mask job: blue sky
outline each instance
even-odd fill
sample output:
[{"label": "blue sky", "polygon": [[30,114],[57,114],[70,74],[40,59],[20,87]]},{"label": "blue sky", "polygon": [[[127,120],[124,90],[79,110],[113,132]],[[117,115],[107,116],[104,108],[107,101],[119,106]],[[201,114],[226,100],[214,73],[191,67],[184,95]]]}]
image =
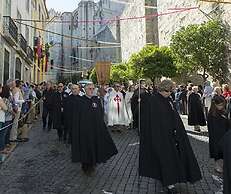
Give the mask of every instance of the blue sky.
[{"label": "blue sky", "polygon": [[46,0],[47,2],[48,11],[51,8],[53,8],[57,11],[63,12],[66,11],[71,11],[76,10],[74,9],[78,7],[77,6],[80,0]]}]

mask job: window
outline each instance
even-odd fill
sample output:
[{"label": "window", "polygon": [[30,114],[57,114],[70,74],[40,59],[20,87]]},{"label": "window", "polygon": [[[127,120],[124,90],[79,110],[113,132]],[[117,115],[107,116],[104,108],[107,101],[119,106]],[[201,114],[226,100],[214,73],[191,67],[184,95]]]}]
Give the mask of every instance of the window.
[{"label": "window", "polygon": [[25,37],[28,43],[30,42],[29,32],[30,34],[30,32],[28,27],[26,25],[25,30]]},{"label": "window", "polygon": [[5,0],[4,14],[4,16],[11,16],[11,0]]},{"label": "window", "polygon": [[39,20],[41,20],[41,8],[39,4]]},{"label": "window", "polygon": [[26,8],[29,13],[30,10],[30,0],[26,0]]},{"label": "window", "polygon": [[15,71],[15,79],[20,79],[21,81],[21,68],[22,64],[20,59],[18,58],[16,58]]},{"label": "window", "polygon": [[[18,28],[18,32],[20,35],[22,31],[21,28],[21,23],[17,23]],[[21,12],[20,14],[19,10],[17,10],[17,19],[22,19]]]},{"label": "window", "polygon": [[10,54],[5,48],[4,55],[4,75],[3,80],[5,84],[6,82],[9,78],[9,70],[10,58]]}]

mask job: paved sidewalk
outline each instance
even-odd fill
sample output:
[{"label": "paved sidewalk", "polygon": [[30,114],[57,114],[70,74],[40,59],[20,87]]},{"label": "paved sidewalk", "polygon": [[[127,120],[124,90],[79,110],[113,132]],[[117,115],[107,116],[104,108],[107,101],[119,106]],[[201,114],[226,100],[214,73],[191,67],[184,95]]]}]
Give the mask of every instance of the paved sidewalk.
[{"label": "paved sidewalk", "polygon": [[[138,166],[138,138],[136,132],[132,131],[127,131],[121,134],[113,134],[113,138],[117,146],[119,153],[104,165],[98,165],[95,176],[89,178],[82,173],[80,165],[71,163],[70,156],[70,148],[58,142],[55,129],[49,133],[42,131],[41,122],[36,122],[30,133],[30,141],[19,145],[11,156],[0,167],[0,193],[3,194],[91,194],[146,194],[163,193],[161,184],[154,180],[146,178],[142,178],[140,182],[140,187],[138,187],[138,176],[137,172]],[[192,132],[191,127],[187,127],[189,136],[200,165],[203,175],[203,180],[195,185],[188,185],[184,184],[176,186],[182,194],[212,194],[220,189],[220,184],[211,177],[214,175],[213,162],[208,157],[208,139],[205,132],[203,135]],[[185,117],[183,122],[187,123]]]}]

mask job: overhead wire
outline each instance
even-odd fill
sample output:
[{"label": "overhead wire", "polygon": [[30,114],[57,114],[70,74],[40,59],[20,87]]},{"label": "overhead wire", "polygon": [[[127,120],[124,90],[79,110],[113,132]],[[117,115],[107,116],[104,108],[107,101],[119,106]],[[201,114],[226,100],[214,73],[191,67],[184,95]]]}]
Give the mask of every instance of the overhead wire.
[{"label": "overhead wire", "polygon": [[[82,23],[95,23],[100,22],[98,23],[107,22],[111,22],[127,20],[133,20],[142,19],[146,18],[146,19],[157,16],[167,15],[176,13],[180,12],[189,11],[194,9],[198,9],[199,7],[197,6],[195,7],[187,7],[179,9],[173,9],[173,12],[164,12],[159,14],[157,13],[141,16],[127,17],[121,18],[118,16],[116,16],[112,18],[105,19],[87,20],[78,20],[75,22]],[[23,22],[23,21],[40,22],[48,22],[45,20],[39,20],[21,19],[15,19],[13,20],[19,22],[19,21]],[[71,23],[71,20],[65,20],[63,21],[57,21],[58,22],[64,23],[66,22]],[[56,22],[56,21],[52,21],[52,22]],[[171,10],[170,8],[169,10]]]},{"label": "overhead wire", "polygon": [[[157,17],[167,15],[178,13],[179,13],[196,9],[200,8],[198,7],[190,7],[188,8],[177,10],[170,12],[156,13],[148,15],[142,16],[130,17],[124,18],[120,18],[108,20],[106,21],[112,21],[110,22],[117,21],[132,20],[145,19],[143,18],[150,19],[154,17]],[[48,33],[54,34],[63,37],[78,40],[90,42],[105,44],[121,44],[119,43],[113,42],[109,42],[99,41],[83,38],[75,36],[67,35],[68,34],[63,34],[56,32],[44,29],[20,22],[16,20],[14,20],[16,23],[27,26],[28,27],[42,31]],[[100,20],[101,22],[103,21],[101,20]]]}]

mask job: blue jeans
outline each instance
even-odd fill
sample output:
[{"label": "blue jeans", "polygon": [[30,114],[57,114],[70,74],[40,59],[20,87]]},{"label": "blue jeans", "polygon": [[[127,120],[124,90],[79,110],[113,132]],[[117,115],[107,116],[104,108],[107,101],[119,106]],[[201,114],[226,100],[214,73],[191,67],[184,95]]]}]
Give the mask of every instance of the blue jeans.
[{"label": "blue jeans", "polygon": [[3,128],[3,124],[1,121],[0,126],[0,151],[3,151],[5,148],[5,142],[6,130],[7,132],[6,128],[2,129]]},{"label": "blue jeans", "polygon": [[10,134],[12,126],[13,120],[9,121],[6,121],[3,126],[5,127],[8,126],[6,129],[5,144],[5,145],[10,144]]}]

